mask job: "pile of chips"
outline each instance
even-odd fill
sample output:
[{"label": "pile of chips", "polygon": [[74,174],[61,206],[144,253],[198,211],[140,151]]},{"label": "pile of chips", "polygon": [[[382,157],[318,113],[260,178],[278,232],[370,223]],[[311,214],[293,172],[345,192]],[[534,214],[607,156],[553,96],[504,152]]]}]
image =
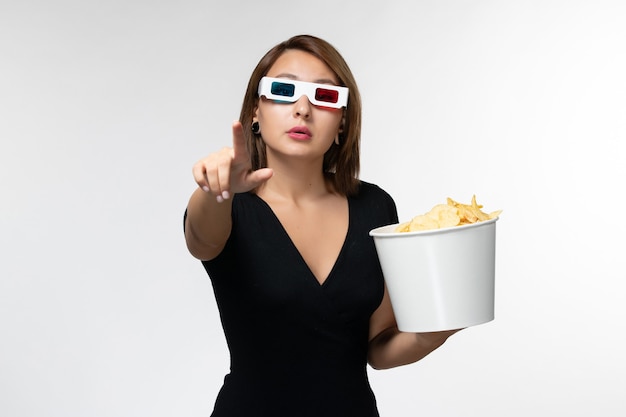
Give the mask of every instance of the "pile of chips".
[{"label": "pile of chips", "polygon": [[408,232],[428,230],[445,228],[475,223],[496,218],[498,217],[502,210],[498,210],[487,214],[481,210],[484,206],[477,204],[475,195],[471,199],[471,204],[462,204],[447,197],[447,204],[440,204],[436,205],[427,213],[416,216],[410,221],[399,224],[395,230],[397,232]]}]

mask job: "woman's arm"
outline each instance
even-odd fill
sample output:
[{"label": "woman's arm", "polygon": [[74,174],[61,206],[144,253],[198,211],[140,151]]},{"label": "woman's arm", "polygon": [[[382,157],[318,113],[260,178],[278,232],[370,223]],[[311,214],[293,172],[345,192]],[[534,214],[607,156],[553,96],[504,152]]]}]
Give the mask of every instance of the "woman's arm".
[{"label": "woman's arm", "polygon": [[215,258],[222,250],[230,234],[232,221],[231,216],[232,199],[227,199],[222,202],[218,202],[214,196],[210,193],[199,188],[192,194],[187,207],[187,215],[185,221],[185,238],[188,250],[196,258],[202,260],[209,260]]},{"label": "woman's arm", "polygon": [[453,334],[461,329],[446,331],[422,333],[413,333],[399,332],[386,287],[383,299],[381,304],[370,319],[370,336],[368,356],[368,361],[374,369],[386,369],[413,363],[420,360],[439,347]]}]

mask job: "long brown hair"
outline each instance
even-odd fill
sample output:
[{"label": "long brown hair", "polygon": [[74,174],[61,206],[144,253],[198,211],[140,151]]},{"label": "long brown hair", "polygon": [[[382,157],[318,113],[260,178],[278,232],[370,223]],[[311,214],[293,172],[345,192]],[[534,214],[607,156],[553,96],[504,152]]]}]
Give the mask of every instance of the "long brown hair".
[{"label": "long brown hair", "polygon": [[265,143],[258,135],[253,134],[251,129],[252,121],[259,99],[257,91],[260,80],[269,70],[278,58],[287,50],[299,50],[309,53],[324,62],[335,74],[339,80],[340,85],[349,88],[349,97],[347,107],[344,111],[343,129],[339,137],[339,145],[332,145],[324,156],[323,170],[332,183],[336,192],[346,195],[354,194],[357,190],[359,182],[358,177],[360,166],[361,103],[360,95],[353,74],[344,59],[334,47],[326,41],[317,37],[309,35],[297,35],[275,46],[262,57],[251,75],[244,98],[240,116],[247,147],[251,157],[252,170],[266,167],[267,163]]}]

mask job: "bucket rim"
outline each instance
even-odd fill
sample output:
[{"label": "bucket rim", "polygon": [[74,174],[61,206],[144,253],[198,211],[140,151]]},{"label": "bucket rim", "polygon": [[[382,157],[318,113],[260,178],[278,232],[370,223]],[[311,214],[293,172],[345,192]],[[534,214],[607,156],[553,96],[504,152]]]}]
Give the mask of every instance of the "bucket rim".
[{"label": "bucket rim", "polygon": [[469,224],[458,226],[454,226],[438,229],[434,229],[406,232],[394,232],[395,228],[401,223],[396,223],[383,226],[373,229],[368,234],[373,237],[385,238],[406,237],[420,235],[428,235],[449,233],[467,229],[487,226],[493,224],[500,219],[497,216],[496,218]]}]

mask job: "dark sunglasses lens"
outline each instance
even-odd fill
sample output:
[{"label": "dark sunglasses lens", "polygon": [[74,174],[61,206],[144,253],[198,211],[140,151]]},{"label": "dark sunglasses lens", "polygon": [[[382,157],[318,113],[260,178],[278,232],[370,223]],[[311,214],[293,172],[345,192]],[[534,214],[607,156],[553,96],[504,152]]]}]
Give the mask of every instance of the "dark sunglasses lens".
[{"label": "dark sunglasses lens", "polygon": [[295,92],[295,87],[293,84],[278,82],[272,82],[271,87],[271,94],[275,95],[287,97],[293,97]]},{"label": "dark sunglasses lens", "polygon": [[339,92],[335,90],[321,88],[317,88],[315,94],[315,99],[318,101],[329,103],[337,103],[338,99]]}]

